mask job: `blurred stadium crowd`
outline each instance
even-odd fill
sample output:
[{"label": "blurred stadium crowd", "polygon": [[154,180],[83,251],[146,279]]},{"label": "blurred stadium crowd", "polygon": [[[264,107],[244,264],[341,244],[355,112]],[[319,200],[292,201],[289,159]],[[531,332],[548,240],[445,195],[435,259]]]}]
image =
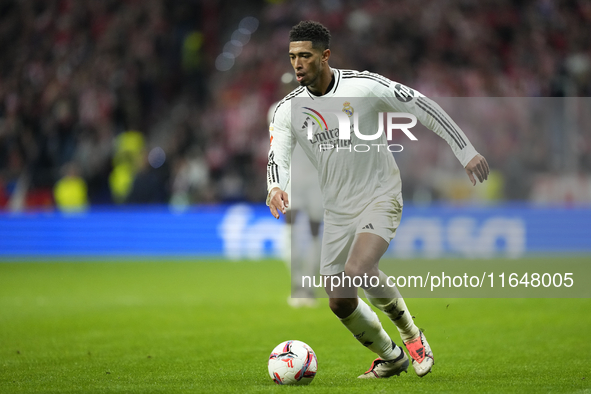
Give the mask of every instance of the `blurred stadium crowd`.
[{"label": "blurred stadium crowd", "polygon": [[283,97],[293,86],[287,53],[289,28],[302,19],[315,19],[325,24],[333,34],[331,66],[376,72],[410,86],[431,97],[576,97],[571,113],[582,118],[566,131],[560,126],[543,133],[512,128],[489,131],[486,122],[465,131],[495,170],[495,182],[480,196],[454,191],[453,181],[440,188],[428,168],[458,168],[438,152],[440,141],[425,150],[419,166],[407,157],[397,158],[405,179],[404,199],[427,200],[481,199],[486,200],[531,200],[535,177],[555,174],[588,179],[591,172],[591,134],[584,126],[590,102],[581,97],[591,96],[591,3],[585,0],[447,0],[380,0],[266,1],[168,0],[7,0],[0,2],[0,209],[48,208],[83,209],[92,204],[169,203],[180,208],[202,202],[264,201],[268,142],[267,111],[270,105]]}]

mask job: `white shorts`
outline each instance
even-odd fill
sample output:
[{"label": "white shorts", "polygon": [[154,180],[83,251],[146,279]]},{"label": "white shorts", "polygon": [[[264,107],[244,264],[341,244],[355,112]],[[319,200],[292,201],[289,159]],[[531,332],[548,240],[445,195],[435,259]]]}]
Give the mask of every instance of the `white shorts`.
[{"label": "white shorts", "polygon": [[387,195],[379,198],[374,201],[364,209],[360,215],[342,223],[325,220],[322,244],[320,272],[321,275],[333,275],[338,274],[344,271],[351,247],[356,234],[361,233],[373,233],[383,238],[386,242],[390,243],[394,237],[400,222],[402,211],[402,204],[400,196],[393,196]]}]

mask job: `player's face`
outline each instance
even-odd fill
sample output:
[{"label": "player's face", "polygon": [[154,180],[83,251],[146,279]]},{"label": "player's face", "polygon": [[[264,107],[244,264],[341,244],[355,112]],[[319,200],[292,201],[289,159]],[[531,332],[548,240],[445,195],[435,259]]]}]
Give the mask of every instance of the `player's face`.
[{"label": "player's face", "polygon": [[320,74],[328,59],[329,50],[322,51],[318,49],[313,48],[311,41],[292,41],[289,46],[289,55],[298,83],[302,86],[313,86],[319,79]]}]

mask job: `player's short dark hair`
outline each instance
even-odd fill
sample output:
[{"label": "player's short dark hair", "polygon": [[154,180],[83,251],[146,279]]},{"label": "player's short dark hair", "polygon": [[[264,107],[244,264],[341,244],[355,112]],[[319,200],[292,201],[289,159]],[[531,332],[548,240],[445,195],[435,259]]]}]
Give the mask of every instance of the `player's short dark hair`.
[{"label": "player's short dark hair", "polygon": [[330,40],[331,38],[329,30],[319,22],[311,21],[301,21],[291,29],[289,36],[290,42],[297,41],[311,41],[313,48],[323,51],[330,47]]}]

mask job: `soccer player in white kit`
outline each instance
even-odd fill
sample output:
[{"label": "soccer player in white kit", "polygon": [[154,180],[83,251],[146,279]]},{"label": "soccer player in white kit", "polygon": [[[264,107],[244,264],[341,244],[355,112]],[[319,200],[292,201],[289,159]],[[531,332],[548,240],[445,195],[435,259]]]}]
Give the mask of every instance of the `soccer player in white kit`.
[{"label": "soccer player in white kit", "polygon": [[[270,126],[271,140],[267,175],[268,191],[267,202],[274,217],[285,214],[290,199],[285,191],[288,182],[291,153],[297,141],[317,169],[325,209],[320,272],[328,281],[324,282],[331,310],[359,342],[378,355],[367,372],[358,377],[363,378],[386,378],[408,370],[409,359],[401,347],[396,345],[383,328],[376,314],[357,294],[357,287],[343,278],[377,278],[368,285],[366,280],[362,286],[369,301],[388,316],[396,326],[411,358],[415,372],[421,377],[430,372],[434,363],[433,353],[423,333],[419,330],[398,291],[388,283],[386,274],[379,270],[379,262],[396,232],[402,211],[401,182],[398,168],[390,151],[378,146],[388,146],[386,137],[383,133],[372,152],[359,152],[351,147],[368,141],[351,132],[349,141],[340,138],[335,117],[321,117],[323,105],[336,98],[345,98],[342,111],[350,117],[356,111],[359,117],[357,127],[363,128],[365,136],[377,134],[379,118],[368,114],[372,111],[411,113],[424,125],[446,140],[465,170],[473,185],[488,178],[489,168],[485,158],[476,151],[462,131],[438,105],[418,92],[377,74],[331,68],[328,63],[330,56],[330,33],[322,24],[311,21],[304,21],[293,27],[290,33],[289,55],[299,86],[278,104]],[[298,107],[299,99],[308,100],[315,107]],[[340,286],[334,286],[333,276],[341,276]],[[312,117],[317,122],[311,129]]]}]

